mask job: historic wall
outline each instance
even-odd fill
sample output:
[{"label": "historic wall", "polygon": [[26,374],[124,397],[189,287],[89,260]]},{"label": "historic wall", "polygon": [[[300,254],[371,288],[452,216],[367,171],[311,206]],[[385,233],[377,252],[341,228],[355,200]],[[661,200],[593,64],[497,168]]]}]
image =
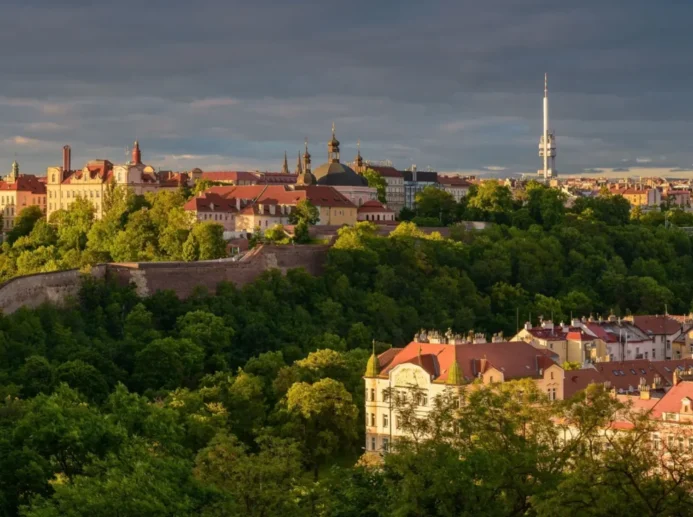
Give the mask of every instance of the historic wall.
[{"label": "historic wall", "polygon": [[[83,273],[76,269],[18,277],[10,280],[0,286],[0,311],[6,314],[12,313],[22,306],[36,307],[45,302],[60,303],[69,297],[77,295],[81,284]],[[103,278],[106,271],[107,265],[97,265],[92,268],[90,274],[95,277]]]},{"label": "historic wall", "polygon": [[[251,282],[266,270],[274,268],[286,273],[289,269],[301,267],[314,275],[321,275],[329,246],[259,246],[237,262],[227,259],[213,261],[191,262],[120,263],[99,265],[92,268],[91,275],[100,278],[113,275],[122,285],[133,283],[141,296],[150,295],[160,290],[173,290],[181,299],[189,296],[197,286],[204,286],[213,293],[220,282],[225,281],[241,286]],[[60,303],[78,293],[83,273],[77,270],[64,271],[19,277],[0,285],[0,310],[7,315],[22,306],[35,307],[45,302]]]}]

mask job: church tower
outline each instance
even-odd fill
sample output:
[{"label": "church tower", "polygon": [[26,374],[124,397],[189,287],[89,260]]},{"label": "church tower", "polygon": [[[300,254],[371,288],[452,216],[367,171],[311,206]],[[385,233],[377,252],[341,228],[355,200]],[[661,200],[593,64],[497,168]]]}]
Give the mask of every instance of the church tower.
[{"label": "church tower", "polygon": [[357,143],[357,155],[354,162],[355,166],[355,171],[359,173],[363,173],[364,172],[363,163],[364,165],[363,159],[360,153],[360,140],[358,140]]},{"label": "church tower", "polygon": [[16,182],[19,175],[19,165],[18,163],[15,159],[12,164],[11,172],[7,180],[8,183],[14,183]]},{"label": "church tower", "polygon": [[[296,184],[300,186],[312,185],[316,185],[316,179],[311,171],[311,156],[308,150],[308,143],[306,138],[305,145],[305,150],[303,158],[304,160],[303,168],[302,172],[298,173]],[[299,165],[297,166],[297,170],[301,169],[300,168],[300,153],[299,156]]]},{"label": "church tower", "polygon": [[340,163],[340,149],[339,151],[340,142],[336,139],[335,132],[335,125],[333,122],[332,129],[332,137],[328,144],[328,163]]}]

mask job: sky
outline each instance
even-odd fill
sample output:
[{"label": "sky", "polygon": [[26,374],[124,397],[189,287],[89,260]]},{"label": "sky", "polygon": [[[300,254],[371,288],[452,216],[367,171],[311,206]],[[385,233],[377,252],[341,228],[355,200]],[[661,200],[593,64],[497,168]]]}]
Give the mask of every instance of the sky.
[{"label": "sky", "polygon": [[126,149],[138,138],[145,163],[172,170],[279,170],[286,149],[292,169],[307,137],[315,166],[326,160],[326,144],[334,121],[344,161],[353,160],[358,139],[365,160],[391,160],[397,167],[498,174],[535,171],[542,165],[537,154],[542,121],[543,76],[548,72],[552,127],[557,137],[559,173],[572,174],[593,170],[643,168],[660,171],[693,169],[692,41],[689,36],[693,5],[689,0],[475,0],[324,1],[242,0],[2,0],[0,28],[0,172],[9,172],[12,159],[18,160],[22,172],[44,174],[47,166],[60,164],[62,145],[71,144],[74,167],[96,158],[124,162]]}]

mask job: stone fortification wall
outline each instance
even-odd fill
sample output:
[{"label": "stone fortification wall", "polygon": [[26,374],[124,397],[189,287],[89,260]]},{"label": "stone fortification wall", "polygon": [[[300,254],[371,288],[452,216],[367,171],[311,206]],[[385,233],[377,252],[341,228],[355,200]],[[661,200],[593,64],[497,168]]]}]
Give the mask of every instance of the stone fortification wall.
[{"label": "stone fortification wall", "polygon": [[[238,261],[226,260],[191,262],[118,263],[93,266],[90,274],[101,279],[106,275],[113,276],[123,285],[134,284],[139,295],[146,296],[161,290],[173,290],[181,299],[191,295],[197,286],[204,286],[212,293],[222,280],[242,286],[252,281],[268,269],[278,269],[284,273],[290,269],[302,267],[314,275],[321,275],[329,246],[262,246],[255,249]],[[0,310],[7,315],[22,306],[35,307],[45,302],[60,303],[79,292],[82,274],[78,269],[19,277],[0,285]]]},{"label": "stone fortification wall", "polygon": [[[82,277],[85,273],[76,269],[56,272],[38,274],[14,278],[0,285],[0,311],[5,314],[11,313],[23,306],[36,307],[45,302],[58,304],[77,294],[81,285]],[[106,272],[107,265],[97,265],[92,268],[89,274],[98,278],[103,278]]]}]

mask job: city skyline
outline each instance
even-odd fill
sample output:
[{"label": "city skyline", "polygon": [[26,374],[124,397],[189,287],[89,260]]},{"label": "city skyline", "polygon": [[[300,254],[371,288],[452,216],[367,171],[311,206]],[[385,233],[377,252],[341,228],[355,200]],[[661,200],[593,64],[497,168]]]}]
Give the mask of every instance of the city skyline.
[{"label": "city skyline", "polygon": [[[290,6],[268,2],[256,7],[212,0],[194,6],[178,1],[142,6],[129,0],[85,8],[71,2],[58,7],[44,0],[7,3],[1,39],[6,68],[0,92],[0,156],[4,172],[16,156],[25,172],[43,174],[47,166],[59,164],[62,145],[71,144],[77,166],[94,157],[125,161],[125,147],[140,139],[145,161],[164,168],[279,170],[285,149],[292,157],[308,137],[316,163],[321,163],[332,121],[336,121],[344,161],[353,159],[359,138],[364,159],[393,161],[400,169],[415,164],[421,169],[497,174],[537,172],[536,140],[541,131],[541,101],[544,72],[551,76],[551,124],[560,146],[560,175],[571,175],[590,169],[649,167],[664,172],[693,165],[688,139],[693,129],[693,110],[687,101],[689,51],[684,28],[693,7],[672,4],[665,13],[644,1],[605,6],[589,1],[571,6],[539,1],[520,6],[499,0],[482,5],[470,2],[398,3],[396,9],[357,2],[345,5],[308,2]],[[57,33],[52,29],[58,25],[75,28]],[[650,25],[668,28],[653,35]]]}]

